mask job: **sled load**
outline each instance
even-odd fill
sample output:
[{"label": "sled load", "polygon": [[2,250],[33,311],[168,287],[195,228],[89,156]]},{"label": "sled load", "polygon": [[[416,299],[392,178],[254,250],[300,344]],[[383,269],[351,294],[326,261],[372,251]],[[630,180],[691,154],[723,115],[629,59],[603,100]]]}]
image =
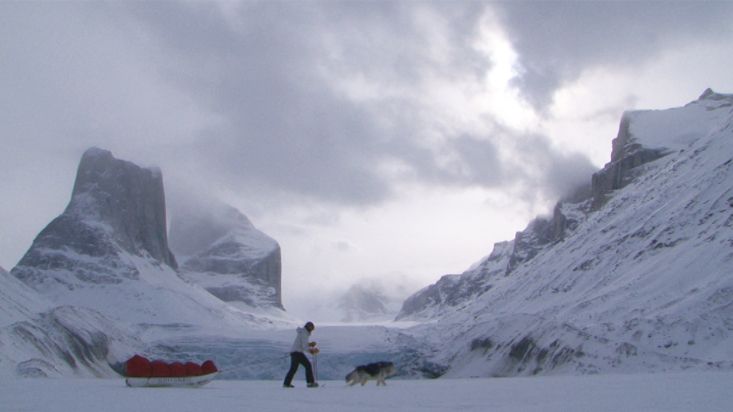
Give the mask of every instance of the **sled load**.
[{"label": "sled load", "polygon": [[146,358],[139,355],[135,355],[126,361],[123,365],[122,375],[126,378],[126,385],[132,387],[195,387],[202,386],[210,382],[218,373],[218,369],[212,360],[208,360],[200,364],[193,362],[172,362],[170,363],[159,360],[155,360],[151,361]]}]

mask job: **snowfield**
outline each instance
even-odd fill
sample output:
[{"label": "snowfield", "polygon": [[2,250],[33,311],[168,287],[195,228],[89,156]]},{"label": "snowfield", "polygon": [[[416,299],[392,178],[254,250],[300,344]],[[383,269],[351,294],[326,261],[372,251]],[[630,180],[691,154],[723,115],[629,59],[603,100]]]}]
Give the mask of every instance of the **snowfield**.
[{"label": "snowfield", "polygon": [[314,411],[325,412],[390,410],[411,411],[540,411],[544,412],[603,411],[708,411],[730,411],[733,404],[733,393],[730,389],[733,373],[694,373],[674,374],[566,376],[523,378],[409,380],[389,380],[386,387],[376,387],[372,381],[365,387],[348,387],[341,381],[320,382],[326,386],[315,389],[305,389],[301,371],[296,377],[296,389],[282,389],[280,381],[215,381],[202,388],[190,389],[166,388],[128,388],[121,379],[16,379],[0,381],[0,397],[3,411],[11,412],[30,411],[104,411],[108,412],[149,411],[199,412],[204,411]]}]

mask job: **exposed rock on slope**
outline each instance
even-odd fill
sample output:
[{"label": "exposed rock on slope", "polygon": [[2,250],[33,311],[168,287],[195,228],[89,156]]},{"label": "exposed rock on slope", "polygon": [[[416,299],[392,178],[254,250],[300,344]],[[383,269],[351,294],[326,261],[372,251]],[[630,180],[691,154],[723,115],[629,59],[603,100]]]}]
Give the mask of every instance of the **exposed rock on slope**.
[{"label": "exposed rock on slope", "polygon": [[221,300],[231,303],[243,303],[254,308],[273,307],[282,309],[281,282],[281,250],[276,241],[254,227],[247,217],[234,208],[221,204],[217,204],[204,207],[190,207],[174,216],[171,226],[171,245],[181,258],[181,276],[201,286]]}]

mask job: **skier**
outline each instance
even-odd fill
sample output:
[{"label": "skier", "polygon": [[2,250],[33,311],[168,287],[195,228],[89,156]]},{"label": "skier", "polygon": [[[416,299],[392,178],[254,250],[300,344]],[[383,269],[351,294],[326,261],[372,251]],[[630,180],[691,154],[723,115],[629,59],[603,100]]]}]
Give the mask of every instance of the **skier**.
[{"label": "skier", "polygon": [[316,342],[309,342],[310,335],[315,328],[314,324],[310,321],[305,324],[303,328],[297,328],[297,334],[290,353],[291,365],[283,383],[283,387],[290,388],[294,387],[291,383],[294,376],[298,368],[301,364],[305,367],[306,375],[307,387],[314,388],[320,386],[315,381],[311,364],[304,352],[309,352],[314,355],[318,353],[316,346]]}]

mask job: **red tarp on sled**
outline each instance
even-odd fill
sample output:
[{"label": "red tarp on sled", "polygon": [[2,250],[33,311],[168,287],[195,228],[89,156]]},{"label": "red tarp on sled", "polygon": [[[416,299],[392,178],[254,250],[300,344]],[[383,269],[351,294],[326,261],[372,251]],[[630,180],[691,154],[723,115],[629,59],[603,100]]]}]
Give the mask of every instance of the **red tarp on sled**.
[{"label": "red tarp on sled", "polygon": [[149,377],[151,374],[151,365],[148,359],[138,355],[136,355],[126,361],[125,367],[125,371],[127,376],[134,377]]},{"label": "red tarp on sled", "polygon": [[191,362],[187,362],[184,366],[185,366],[186,372],[186,376],[198,376],[203,374],[201,366],[195,363]]},{"label": "red tarp on sled", "polygon": [[212,360],[207,360],[201,365],[194,362],[174,362],[170,363],[160,360],[151,361],[144,357],[139,355],[135,355],[125,362],[125,376],[137,378],[162,377],[183,377],[207,375],[218,371],[217,367]]},{"label": "red tarp on sled", "polygon": [[174,362],[169,365],[170,376],[173,377],[182,377],[186,376],[186,370],[185,365],[179,362]]},{"label": "red tarp on sled", "polygon": [[213,373],[218,371],[217,367],[216,366],[212,360],[208,360],[203,363],[201,367],[203,375],[204,374],[208,374]]},{"label": "red tarp on sled", "polygon": [[167,377],[171,376],[170,371],[168,364],[163,361],[159,360],[151,361],[151,377]]}]

